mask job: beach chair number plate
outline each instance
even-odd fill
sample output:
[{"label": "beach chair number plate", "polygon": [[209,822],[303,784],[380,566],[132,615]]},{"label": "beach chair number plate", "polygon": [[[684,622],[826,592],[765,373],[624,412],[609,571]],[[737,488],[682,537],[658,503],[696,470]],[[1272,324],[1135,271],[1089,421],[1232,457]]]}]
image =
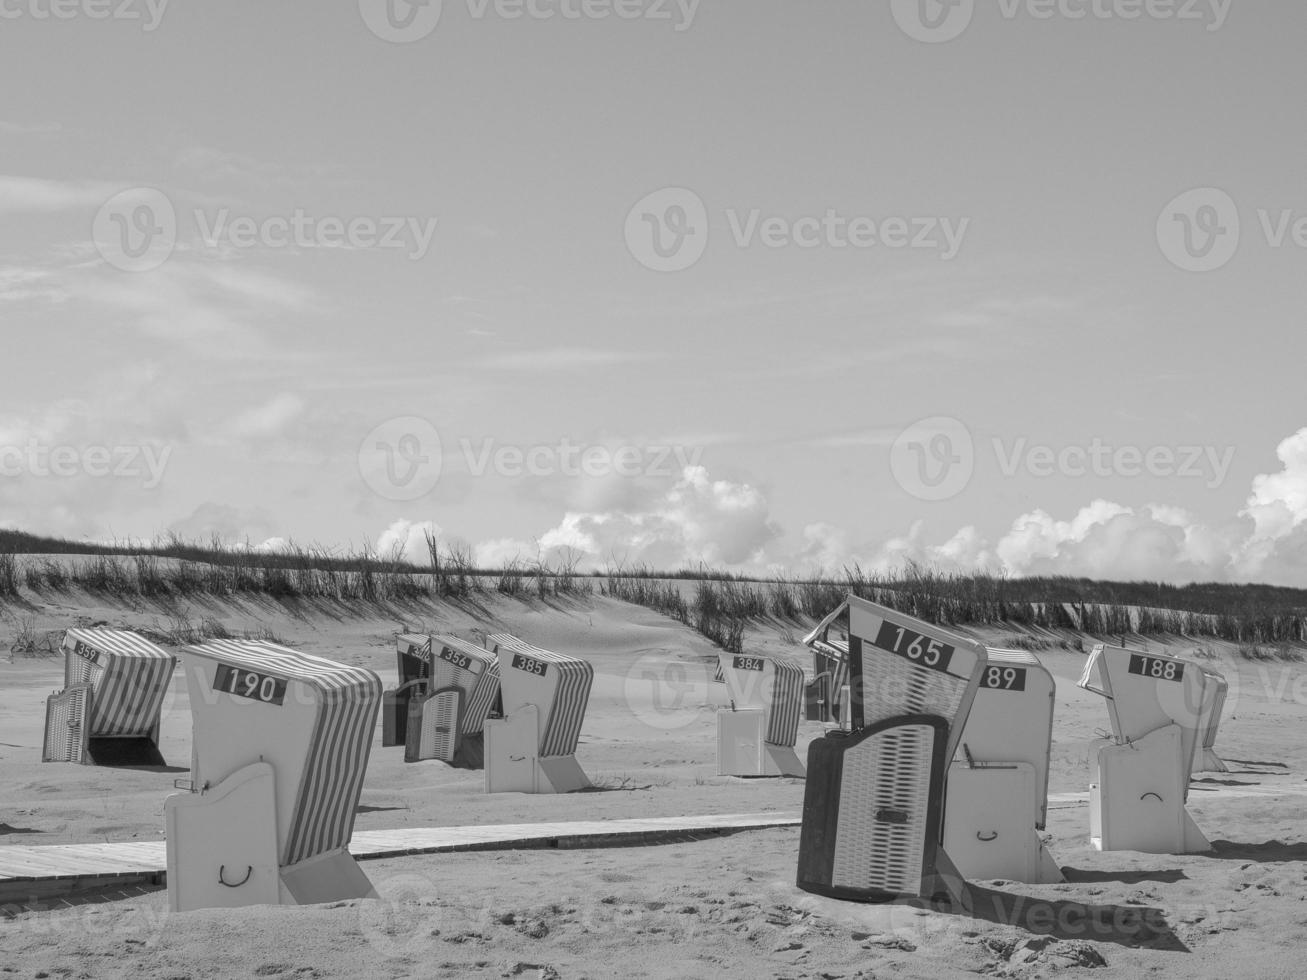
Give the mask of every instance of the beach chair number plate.
[{"label": "beach chair number plate", "polygon": [[1128,668],[1129,673],[1145,677],[1178,682],[1182,681],[1184,665],[1175,661],[1165,660],[1139,655],[1131,655]]},{"label": "beach chair number plate", "polygon": [[1026,688],[1026,682],[1027,672],[1025,668],[989,665],[982,675],[981,688],[1005,691],[1025,692]]},{"label": "beach chair number plate", "polygon": [[268,704],[283,705],[287,684],[285,679],[247,670],[223,663],[219,663],[216,670],[214,685],[216,690]]},{"label": "beach chair number plate", "polygon": [[79,641],[75,641],[74,646],[74,653],[96,665],[100,662],[100,655],[97,650]]},{"label": "beach chair number plate", "polygon": [[877,636],[873,642],[875,646],[908,660],[915,664],[941,672],[946,672],[956,649],[942,642],[897,626],[886,619],[882,624]]},{"label": "beach chair number plate", "polygon": [[514,654],[511,662],[511,666],[516,669],[541,677],[545,676],[547,672],[547,663],[519,654]]},{"label": "beach chair number plate", "polygon": [[733,659],[733,668],[741,670],[760,671],[764,670],[764,660],[760,658],[736,656]]},{"label": "beach chair number plate", "polygon": [[466,670],[470,668],[472,662],[470,657],[459,652],[443,648],[439,654],[439,659],[449,663],[458,668]]}]

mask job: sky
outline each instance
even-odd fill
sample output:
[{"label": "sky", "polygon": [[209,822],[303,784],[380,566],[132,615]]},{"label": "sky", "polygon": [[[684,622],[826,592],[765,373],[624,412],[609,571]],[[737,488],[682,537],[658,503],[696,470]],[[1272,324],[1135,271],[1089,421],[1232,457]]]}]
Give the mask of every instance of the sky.
[{"label": "sky", "polygon": [[177,535],[274,549],[289,543],[422,554],[425,531],[487,563],[570,556],[586,567],[709,565],[757,574],[903,565],[1107,578],[1307,583],[1307,424],[1301,389],[1307,250],[1304,7],[1237,0],[790,0],[348,0],[338,4],[124,0],[0,0],[0,526],[98,541]]}]

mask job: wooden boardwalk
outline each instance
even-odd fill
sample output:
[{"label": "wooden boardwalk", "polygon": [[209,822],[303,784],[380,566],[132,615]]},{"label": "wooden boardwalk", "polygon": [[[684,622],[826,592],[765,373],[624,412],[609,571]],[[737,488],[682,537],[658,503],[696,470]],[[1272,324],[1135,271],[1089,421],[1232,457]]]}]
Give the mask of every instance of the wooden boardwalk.
[{"label": "wooden boardwalk", "polygon": [[[635,845],[800,824],[798,815],[761,813],[573,822],[400,829],[356,832],[350,841],[350,853],[359,860],[462,851]],[[163,884],[166,876],[166,843],[162,840],[141,842],[0,846],[0,901],[12,897],[133,884]]]}]

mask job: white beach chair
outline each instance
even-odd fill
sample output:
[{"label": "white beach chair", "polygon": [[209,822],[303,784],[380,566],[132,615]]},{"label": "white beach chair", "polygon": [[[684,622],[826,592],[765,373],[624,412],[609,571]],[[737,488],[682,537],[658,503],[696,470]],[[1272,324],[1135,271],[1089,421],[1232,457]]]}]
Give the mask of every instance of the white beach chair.
[{"label": "white beach chair", "polygon": [[1228,683],[1223,675],[1207,668],[1202,668],[1207,680],[1199,720],[1201,736],[1199,747],[1195,754],[1193,772],[1229,772],[1228,767],[1215,751],[1214,746],[1228,693]]},{"label": "white beach chair", "polygon": [[503,718],[484,722],[485,780],[486,792],[565,793],[587,788],[592,784],[574,758],[593,681],[594,669],[587,661],[537,648],[508,633],[490,634],[486,642],[498,657]]},{"label": "white beach chair", "polygon": [[382,693],[381,680],[372,671],[308,655],[264,641],[211,641],[182,652],[193,716],[192,792],[170,795],[165,802],[168,890],[172,911],[265,904],[308,904],[371,896],[373,888],[348,851]]},{"label": "white beach chair", "polygon": [[61,644],[65,657],[65,689],[48,697],[42,760],[113,766],[164,766],[158,743],[162,706],[175,669],[176,657],[134,632],[105,629],[68,629]]},{"label": "white beach chair", "polygon": [[452,635],[439,634],[430,638],[427,650],[426,691],[410,700],[405,760],[410,762],[435,759],[465,768],[481,768],[484,764],[483,730],[492,707],[500,696],[499,660],[494,653]]},{"label": "white beach chair", "polygon": [[1002,879],[1032,883],[1056,883],[1066,880],[1038,835],[1046,826],[1048,781],[1056,684],[1051,673],[1029,652],[987,648],[987,664],[961,735],[960,756],[951,763],[947,787],[948,803],[943,845],[964,879]]},{"label": "white beach chair", "polygon": [[1098,750],[1090,785],[1090,842],[1099,850],[1131,850],[1149,853],[1192,853],[1210,850],[1210,844],[1186,809],[1189,779],[1200,743],[1200,719],[1207,694],[1208,676],[1200,666],[1167,656],[1099,645],[1092,651],[1078,686],[1106,698],[1112,729],[1112,742]]},{"label": "white beach chair", "polygon": [[768,658],[739,654],[719,653],[718,661],[731,701],[731,708],[718,710],[718,774],[747,777],[780,776],[804,777],[805,770],[795,751],[805,689],[803,670],[797,662],[783,658]]}]

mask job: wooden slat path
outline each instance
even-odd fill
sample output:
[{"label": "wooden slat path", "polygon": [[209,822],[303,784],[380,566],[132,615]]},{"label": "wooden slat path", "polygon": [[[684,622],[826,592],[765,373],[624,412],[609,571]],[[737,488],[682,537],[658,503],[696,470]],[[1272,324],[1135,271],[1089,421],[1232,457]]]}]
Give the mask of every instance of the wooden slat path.
[{"label": "wooden slat path", "polygon": [[[580,822],[399,829],[355,832],[349,850],[359,860],[448,852],[526,848],[604,846],[649,843],[695,835],[710,835],[800,824],[799,816],[791,814],[733,814],[692,817],[674,817]],[[28,884],[67,880],[85,888],[88,880],[105,885],[144,880],[162,883],[166,868],[166,843],[162,841],[139,842],[0,846],[0,893],[19,893]]]}]

